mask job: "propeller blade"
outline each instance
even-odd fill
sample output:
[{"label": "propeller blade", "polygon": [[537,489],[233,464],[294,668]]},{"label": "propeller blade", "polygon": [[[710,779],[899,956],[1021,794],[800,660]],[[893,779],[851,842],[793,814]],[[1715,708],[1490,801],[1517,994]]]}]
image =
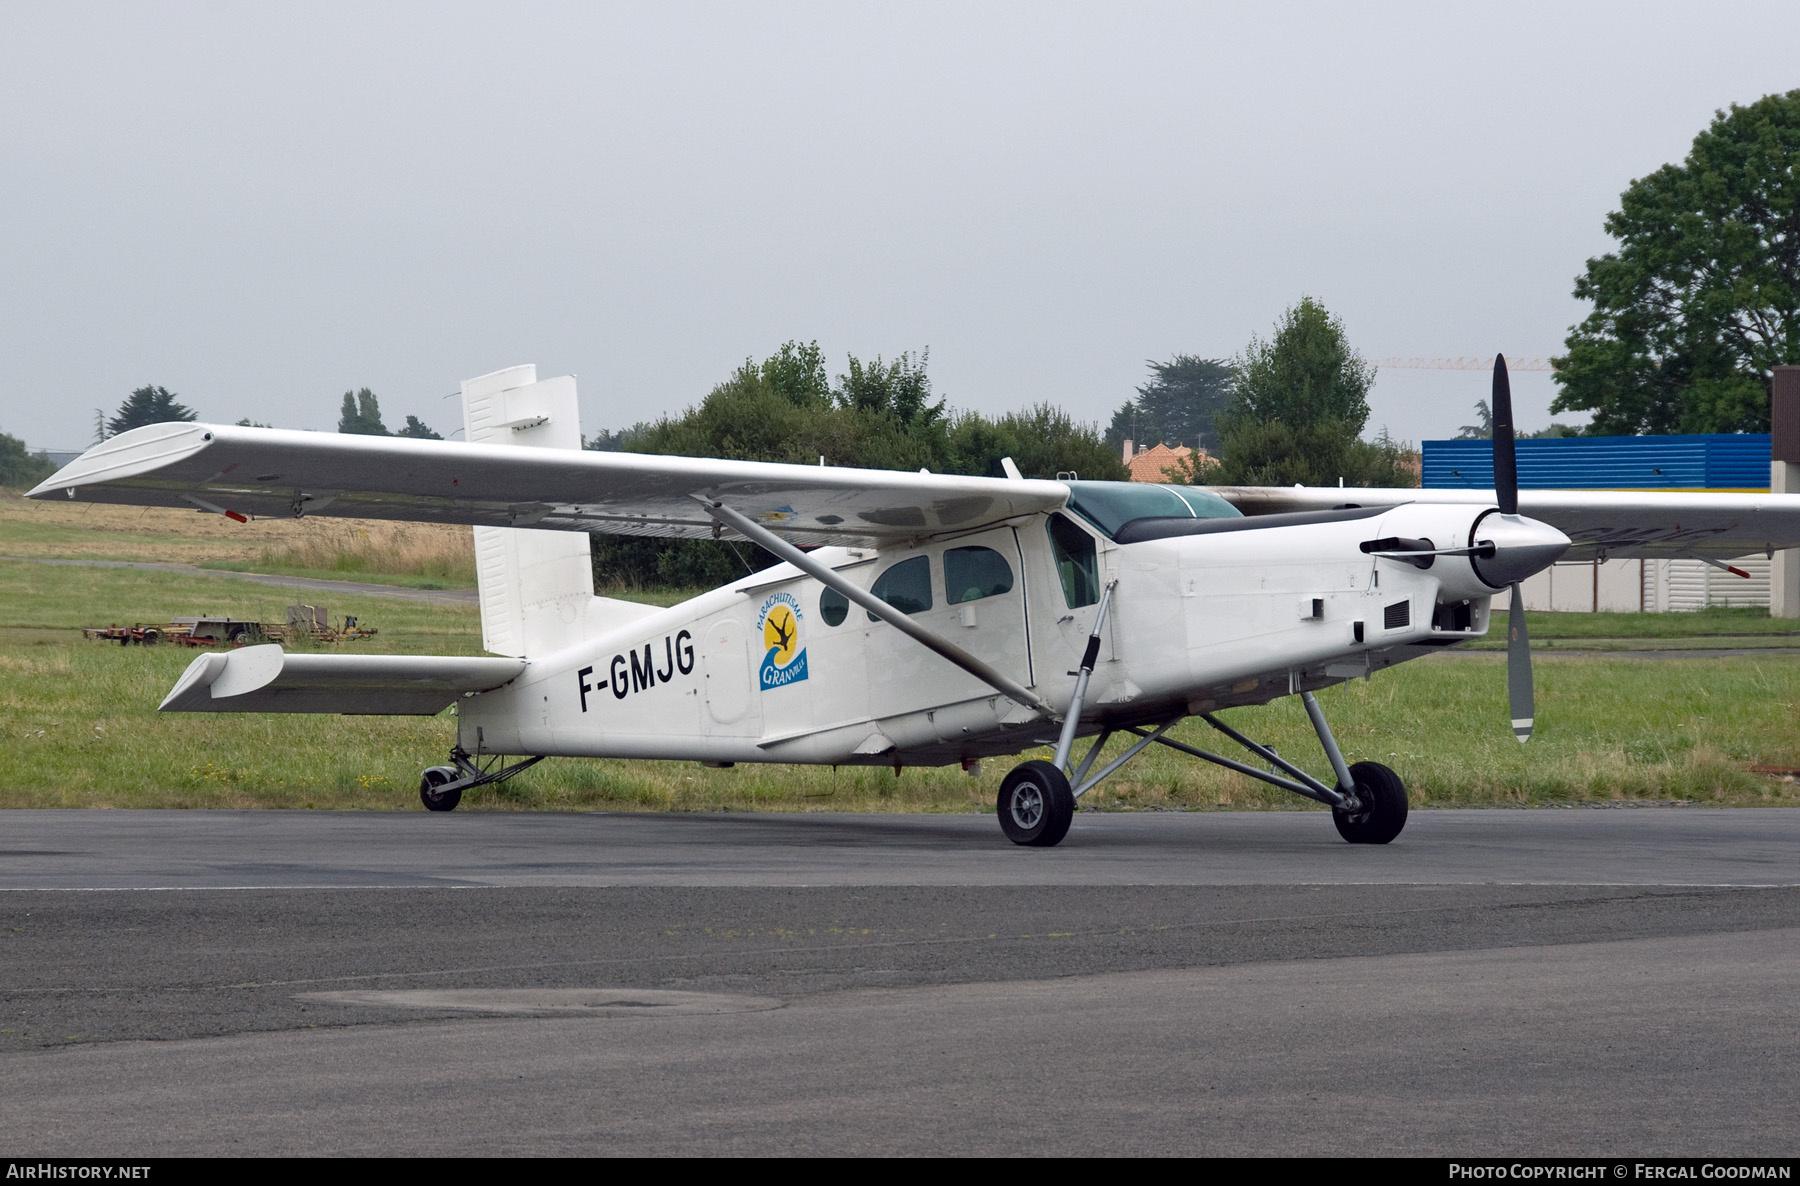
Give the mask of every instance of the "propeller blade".
[{"label": "propeller blade", "polygon": [[1508,692],[1513,731],[1521,744],[1528,741],[1534,729],[1534,694],[1529,641],[1521,587],[1516,583],[1511,586],[1508,639]]},{"label": "propeller blade", "polygon": [[1494,363],[1491,411],[1493,431],[1493,468],[1498,509],[1503,515],[1518,514],[1518,492],[1513,411],[1507,369],[1503,355],[1497,354]]}]

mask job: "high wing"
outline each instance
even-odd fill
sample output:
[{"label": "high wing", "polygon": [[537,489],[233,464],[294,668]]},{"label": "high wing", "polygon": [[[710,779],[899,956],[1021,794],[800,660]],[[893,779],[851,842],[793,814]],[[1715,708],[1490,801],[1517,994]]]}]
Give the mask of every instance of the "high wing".
[{"label": "high wing", "polygon": [[29,493],[34,499],[61,496],[99,502],[186,507],[244,517],[337,516],[690,538],[713,536],[718,529],[701,501],[720,502],[796,543],[859,546],[966,531],[1063,506],[1069,491],[1062,483],[558,449],[545,449],[176,422],[134,429],[96,445]]},{"label": "high wing", "polygon": [[[1574,543],[1563,559],[1583,561],[1607,558],[1735,557],[1800,545],[1800,495],[1781,494],[1645,491],[1527,490],[1518,491],[1519,513],[1561,529]],[[1495,493],[1478,490],[1366,488],[1238,487],[1211,487],[1248,516],[1355,506],[1391,506],[1406,503],[1493,505]]]}]

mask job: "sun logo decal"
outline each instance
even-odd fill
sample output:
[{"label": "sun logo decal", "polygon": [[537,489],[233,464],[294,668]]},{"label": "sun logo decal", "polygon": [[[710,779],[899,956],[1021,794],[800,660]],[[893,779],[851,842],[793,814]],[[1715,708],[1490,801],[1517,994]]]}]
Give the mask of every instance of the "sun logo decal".
[{"label": "sun logo decal", "polygon": [[784,591],[770,596],[763,604],[759,614],[758,627],[762,633],[765,651],[759,670],[759,685],[764,691],[807,680],[808,675],[807,662],[802,633],[803,614],[796,598]]}]

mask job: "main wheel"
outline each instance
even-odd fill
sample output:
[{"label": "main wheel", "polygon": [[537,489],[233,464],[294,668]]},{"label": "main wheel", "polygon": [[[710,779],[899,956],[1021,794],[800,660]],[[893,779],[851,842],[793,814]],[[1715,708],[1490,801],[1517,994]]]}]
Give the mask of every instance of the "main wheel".
[{"label": "main wheel", "polygon": [[1016,767],[1002,780],[997,799],[997,813],[1002,830],[1015,844],[1040,847],[1055,846],[1067,834],[1074,814],[1075,800],[1067,777],[1049,761],[1031,760]]},{"label": "main wheel", "polygon": [[1331,815],[1341,836],[1350,843],[1387,844],[1398,836],[1405,826],[1408,810],[1407,792],[1402,781],[1396,772],[1382,764],[1371,762],[1359,762],[1349,767],[1361,805],[1354,814],[1335,807]]},{"label": "main wheel", "polygon": [[444,812],[454,810],[459,804],[462,792],[460,788],[446,790],[441,788],[458,778],[458,771],[451,767],[428,767],[423,773],[420,784],[420,795],[422,803],[429,811]]}]

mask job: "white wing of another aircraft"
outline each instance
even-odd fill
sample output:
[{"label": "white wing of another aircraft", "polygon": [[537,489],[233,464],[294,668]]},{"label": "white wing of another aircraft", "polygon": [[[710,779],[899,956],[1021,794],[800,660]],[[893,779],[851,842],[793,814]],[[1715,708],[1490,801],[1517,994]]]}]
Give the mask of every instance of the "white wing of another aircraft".
[{"label": "white wing of another aircraft", "polygon": [[90,501],[193,508],[247,518],[323,515],[667,537],[708,537],[720,531],[701,503],[718,502],[800,544],[870,546],[975,529],[1064,506],[1069,492],[1062,483],[542,448],[180,423],[138,428],[98,444],[30,493],[40,498],[63,493]]},{"label": "white wing of another aircraft", "polygon": [[[1738,557],[1800,544],[1800,496],[1785,494],[1596,490],[1521,490],[1517,493],[1520,513],[1561,529],[1573,542],[1564,560],[1646,557]],[[1380,507],[1410,504],[1492,506],[1496,497],[1494,490],[1401,488],[1209,487],[1250,516],[1317,511],[1346,506]]]}]

